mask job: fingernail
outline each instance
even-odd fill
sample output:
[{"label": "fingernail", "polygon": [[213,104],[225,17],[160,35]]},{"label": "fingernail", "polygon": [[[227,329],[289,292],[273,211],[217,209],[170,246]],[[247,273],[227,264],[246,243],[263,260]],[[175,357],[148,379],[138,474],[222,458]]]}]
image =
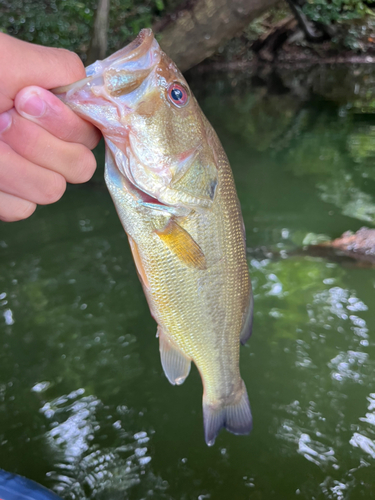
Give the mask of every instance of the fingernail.
[{"label": "fingernail", "polygon": [[4,132],[10,127],[12,120],[9,112],[4,112],[0,114],[0,133],[2,133]]},{"label": "fingernail", "polygon": [[27,96],[20,106],[20,111],[24,114],[26,114],[33,117],[38,118],[42,117],[44,114],[46,109],[46,105],[44,101],[40,97],[38,94],[32,93],[28,98]]}]

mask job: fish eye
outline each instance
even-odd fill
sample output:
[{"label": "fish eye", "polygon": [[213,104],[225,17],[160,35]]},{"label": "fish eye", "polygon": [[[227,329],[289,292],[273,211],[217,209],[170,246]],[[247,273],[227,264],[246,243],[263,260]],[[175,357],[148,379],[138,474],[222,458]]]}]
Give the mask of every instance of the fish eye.
[{"label": "fish eye", "polygon": [[177,83],[172,83],[168,88],[168,97],[169,99],[174,105],[178,107],[182,107],[186,105],[188,103],[189,99],[188,91],[181,84]]}]

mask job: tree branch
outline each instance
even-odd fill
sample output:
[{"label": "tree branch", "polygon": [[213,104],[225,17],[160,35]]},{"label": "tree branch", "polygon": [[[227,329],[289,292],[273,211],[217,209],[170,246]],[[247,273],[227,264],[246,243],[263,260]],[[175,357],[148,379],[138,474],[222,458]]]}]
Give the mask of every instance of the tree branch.
[{"label": "tree branch", "polygon": [[252,21],[270,7],[276,4],[278,0],[190,0],[169,18],[169,22],[159,23],[154,26],[154,31],[159,32],[159,39],[161,47],[174,61],[183,72],[189,69],[213,54],[221,45],[236,35]]},{"label": "tree branch", "polygon": [[104,59],[106,55],[107,45],[107,36],[109,20],[109,16],[110,0],[99,0],[97,9],[96,11],[94,24],[93,33],[87,55],[86,65],[92,64],[94,62],[99,59]]}]

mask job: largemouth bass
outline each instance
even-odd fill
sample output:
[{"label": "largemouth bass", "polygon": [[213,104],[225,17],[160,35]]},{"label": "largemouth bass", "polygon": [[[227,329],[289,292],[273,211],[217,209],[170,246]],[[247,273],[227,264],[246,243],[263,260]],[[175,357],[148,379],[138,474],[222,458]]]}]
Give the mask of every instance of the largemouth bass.
[{"label": "largemouth bass", "polygon": [[192,360],[199,370],[204,385],[203,410],[206,443],[211,446],[222,427],[235,434],[247,434],[252,428],[252,418],[246,388],[239,371],[239,346],[250,336],[253,310],[250,279],[246,259],[245,231],[230,165],[218,137],[205,117],[182,75],[174,64],[161,50],[151,31],[146,29],[128,46],[102,61],[98,61],[87,68],[87,78],[69,86],[55,89],[55,93],[79,115],[95,124],[103,133],[106,144],[105,180],[128,238],[140,280],[152,314],[158,325],[157,331],[162,365],[166,376],[172,384],[182,384],[188,375]]}]

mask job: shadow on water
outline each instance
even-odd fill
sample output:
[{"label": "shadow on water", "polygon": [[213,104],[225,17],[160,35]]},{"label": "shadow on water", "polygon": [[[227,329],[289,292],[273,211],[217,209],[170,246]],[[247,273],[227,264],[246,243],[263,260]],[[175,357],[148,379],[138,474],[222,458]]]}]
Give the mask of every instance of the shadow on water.
[{"label": "shadow on water", "polygon": [[[254,430],[248,438],[222,433],[213,448],[207,448],[203,440],[200,379],[195,369],[182,387],[170,387],[161,370],[155,328],[134,269],[127,241],[106,190],[102,188],[102,165],[90,185],[71,188],[58,204],[40,208],[29,221],[1,225],[0,315],[2,348],[0,352],[0,467],[24,475],[47,486],[66,499],[265,499],[375,499],[375,355],[374,270],[343,267],[338,263],[289,251],[328,237],[332,239],[349,229],[355,231],[363,225],[375,226],[375,120],[371,93],[373,77],[367,66],[309,71],[283,71],[277,75],[213,74],[192,78],[191,85],[221,139],[232,164],[246,225],[249,263],[255,294],[255,321],[253,337],[241,351],[241,370],[248,387],[254,418]],[[279,252],[278,260],[253,251],[261,246]],[[101,165],[103,150],[98,150]]]}]

